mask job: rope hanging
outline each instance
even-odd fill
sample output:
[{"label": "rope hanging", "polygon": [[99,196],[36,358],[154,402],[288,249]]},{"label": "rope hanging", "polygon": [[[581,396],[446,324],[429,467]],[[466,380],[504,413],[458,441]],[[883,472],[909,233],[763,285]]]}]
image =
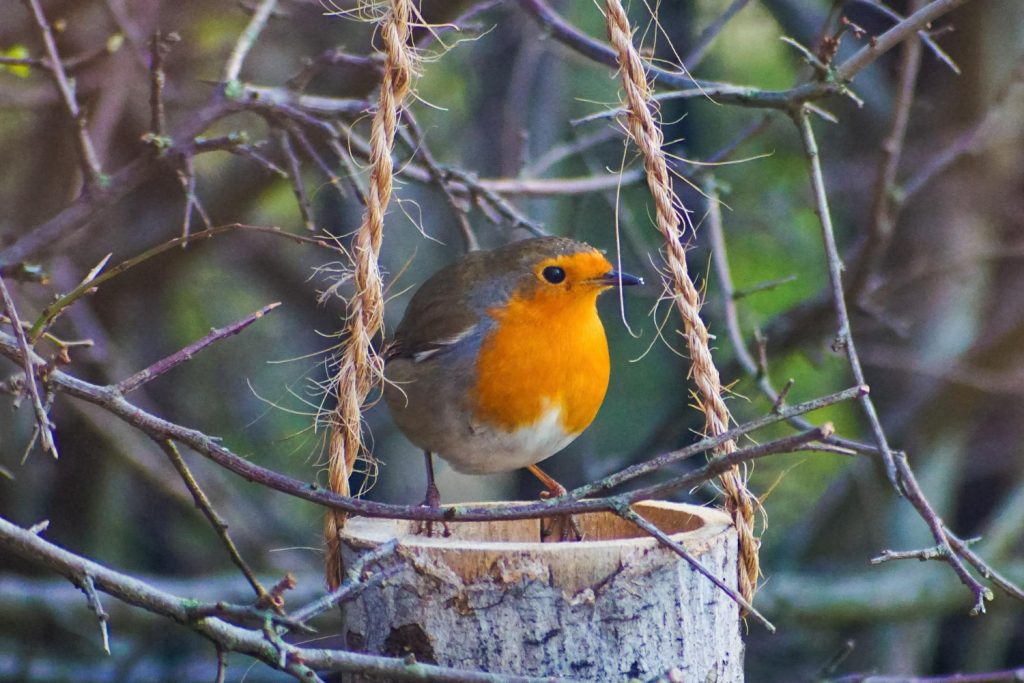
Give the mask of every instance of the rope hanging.
[{"label": "rope hanging", "polygon": [[[616,52],[624,91],[628,134],[642,151],[648,184],[655,202],[657,227],[665,239],[665,260],[673,280],[673,300],[683,319],[686,340],[692,362],[692,377],[699,391],[698,399],[705,416],[705,432],[716,437],[728,430],[731,418],[721,394],[721,381],[710,352],[708,331],[700,316],[701,296],[689,276],[678,211],[687,212],[674,193],[663,149],[663,134],[652,112],[655,107],[643,62],[632,40],[632,32],[627,15],[620,0],[606,0],[606,22],[609,38]],[[726,496],[726,507],[733,519],[738,533],[740,554],[739,591],[748,602],[752,600],[759,574],[758,541],[754,531],[755,500],[736,466],[721,475],[720,480]],[[718,456],[736,451],[734,441],[727,441],[717,450]]]},{"label": "rope hanging", "polygon": [[[350,495],[349,479],[358,456],[362,453],[361,426],[361,410],[366,397],[381,378],[381,364],[370,342],[382,331],[384,306],[383,285],[378,262],[383,232],[384,216],[391,198],[393,179],[392,150],[400,113],[414,73],[414,52],[411,42],[410,18],[413,14],[412,0],[390,0],[388,12],[381,19],[380,30],[385,58],[383,77],[378,97],[378,105],[372,121],[370,141],[370,175],[366,210],[360,227],[354,236],[353,251],[355,295],[350,302],[345,334],[347,340],[334,382],[338,405],[329,418],[330,427],[328,473],[330,490],[345,496]],[[327,585],[333,590],[342,580],[339,534],[348,516],[340,510],[329,510],[325,517],[325,572]]]}]

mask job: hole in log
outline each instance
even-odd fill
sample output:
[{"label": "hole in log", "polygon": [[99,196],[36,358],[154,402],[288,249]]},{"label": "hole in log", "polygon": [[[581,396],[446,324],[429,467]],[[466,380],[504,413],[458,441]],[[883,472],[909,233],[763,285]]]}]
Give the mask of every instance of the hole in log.
[{"label": "hole in log", "polygon": [[[535,519],[488,522],[449,522],[450,536],[425,537],[414,533],[415,523],[401,520],[365,519],[356,518],[350,523],[347,534],[370,541],[399,537],[405,546],[442,546],[453,547],[482,543],[505,544],[532,544],[541,542],[541,520]],[[688,534],[703,531],[714,532],[704,528],[709,524],[713,527],[728,523],[728,519],[712,509],[655,501],[636,503],[633,508],[669,535]],[[644,539],[649,537],[633,524],[609,512],[593,512],[574,516],[584,536],[584,541],[573,545],[593,545],[607,543],[624,543],[636,539]],[[493,504],[471,504],[485,506]]]},{"label": "hole in log", "polygon": [[384,655],[396,657],[404,657],[410,654],[414,655],[418,663],[437,664],[433,648],[427,635],[418,624],[406,624],[391,630],[384,644]]},{"label": "hole in log", "polygon": [[[514,520],[498,522],[450,522],[451,535],[427,537],[413,533],[414,523],[400,520],[352,518],[341,533],[344,552],[348,559],[396,538],[402,554],[414,561],[410,573],[419,576],[428,594],[436,589],[431,582],[441,585],[473,585],[481,581],[488,585],[515,586],[538,582],[582,602],[592,601],[608,579],[643,556],[651,566],[681,562],[671,551],[659,547],[658,541],[612,513],[597,512],[576,516],[585,540],[578,542],[540,543],[541,520]],[[730,542],[731,519],[723,511],[712,508],[660,501],[645,501],[634,505],[633,509],[651,521],[695,556],[701,556],[714,548]],[[459,599],[450,602],[454,608],[466,613],[474,613],[492,604],[474,599],[475,593],[459,593]],[[405,639],[405,643],[416,643],[415,639]]]},{"label": "hole in log", "polygon": [[[596,541],[606,541],[623,539],[644,538],[647,534],[628,521],[608,512],[599,512],[574,516],[584,534],[585,540]],[[705,525],[704,519],[676,509],[669,509],[653,505],[639,504],[633,507],[637,512],[645,517],[663,531],[671,535],[698,530]]]}]

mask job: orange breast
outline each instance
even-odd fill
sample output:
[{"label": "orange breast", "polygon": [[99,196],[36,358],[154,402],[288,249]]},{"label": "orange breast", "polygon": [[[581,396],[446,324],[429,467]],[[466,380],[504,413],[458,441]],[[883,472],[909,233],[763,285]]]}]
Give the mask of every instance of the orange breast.
[{"label": "orange breast", "polygon": [[593,421],[605,396],[609,377],[609,356],[604,329],[595,309],[599,289],[588,288],[583,291],[550,294],[543,291],[533,293],[531,298],[513,297],[507,306],[490,312],[497,322],[496,328],[483,341],[478,362],[478,376],[475,389],[478,419],[510,431],[535,423],[552,407],[561,408],[561,423],[567,434],[579,434]]}]

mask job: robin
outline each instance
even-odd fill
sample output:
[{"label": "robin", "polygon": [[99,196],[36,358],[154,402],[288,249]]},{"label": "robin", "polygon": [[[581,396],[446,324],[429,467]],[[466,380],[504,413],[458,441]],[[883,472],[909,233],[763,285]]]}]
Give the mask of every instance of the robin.
[{"label": "robin", "polygon": [[643,284],[640,278],[616,271],[602,253],[585,243],[562,237],[543,237],[516,242],[490,251],[471,252],[431,276],[414,295],[394,335],[385,348],[385,399],[400,430],[425,453],[427,492],[424,506],[439,507],[441,499],[434,480],[433,455],[441,456],[456,471],[472,474],[500,473],[527,467],[555,497],[567,491],[536,465],[575,440],[592,423],[606,394],[610,367],[606,336],[596,308],[597,297],[608,288]]}]

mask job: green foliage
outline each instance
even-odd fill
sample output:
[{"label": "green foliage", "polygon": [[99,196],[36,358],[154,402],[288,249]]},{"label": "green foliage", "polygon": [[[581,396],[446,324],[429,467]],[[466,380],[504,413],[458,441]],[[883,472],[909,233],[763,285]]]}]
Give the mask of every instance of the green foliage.
[{"label": "green foliage", "polygon": [[[17,44],[5,49],[0,49],[0,57],[5,57],[13,59],[23,60],[29,58],[29,52],[27,47],[22,44]],[[19,78],[26,78],[30,75],[31,71],[30,67],[26,65],[10,65],[0,64],[0,72],[6,71]]]}]

